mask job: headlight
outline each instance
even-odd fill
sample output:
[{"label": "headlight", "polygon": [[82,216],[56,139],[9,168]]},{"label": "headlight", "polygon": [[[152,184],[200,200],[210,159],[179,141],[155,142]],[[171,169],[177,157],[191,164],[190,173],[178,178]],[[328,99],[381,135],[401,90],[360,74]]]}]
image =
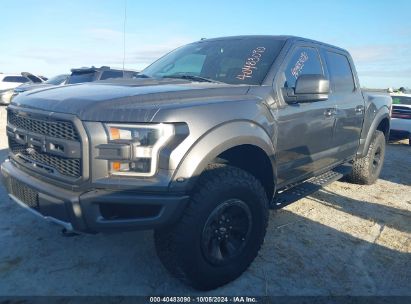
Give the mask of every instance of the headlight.
[{"label": "headlight", "polygon": [[145,125],[123,124],[106,124],[106,128],[109,138],[109,144],[100,148],[100,158],[108,159],[110,174],[115,175],[144,176],[152,176],[156,173],[159,154],[160,149],[167,143],[174,133],[174,126],[170,124],[149,124]]}]

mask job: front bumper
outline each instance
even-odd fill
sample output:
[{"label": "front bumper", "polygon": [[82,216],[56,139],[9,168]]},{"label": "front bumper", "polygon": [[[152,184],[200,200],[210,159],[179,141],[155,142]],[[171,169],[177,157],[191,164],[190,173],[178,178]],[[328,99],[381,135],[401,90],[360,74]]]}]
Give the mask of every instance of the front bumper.
[{"label": "front bumper", "polygon": [[118,191],[103,189],[94,189],[82,192],[71,191],[52,185],[30,175],[14,166],[11,161],[6,160],[0,167],[10,196],[17,203],[33,213],[45,219],[61,225],[68,230],[72,231],[93,233],[100,232],[113,232],[120,231],[153,229],[168,225],[178,220],[188,202],[189,197],[185,195],[143,193],[136,191]]},{"label": "front bumper", "polygon": [[409,119],[395,118],[391,118],[390,133],[390,139],[393,140],[410,139],[411,137],[411,120]]},{"label": "front bumper", "polygon": [[14,96],[14,93],[12,88],[11,90],[7,90],[0,92],[0,104],[6,105],[10,104],[11,101]]},{"label": "front bumper", "polygon": [[397,133],[402,133],[406,135],[407,135],[411,134],[411,120],[409,119],[395,118],[391,118],[390,128],[391,128],[390,132]]}]

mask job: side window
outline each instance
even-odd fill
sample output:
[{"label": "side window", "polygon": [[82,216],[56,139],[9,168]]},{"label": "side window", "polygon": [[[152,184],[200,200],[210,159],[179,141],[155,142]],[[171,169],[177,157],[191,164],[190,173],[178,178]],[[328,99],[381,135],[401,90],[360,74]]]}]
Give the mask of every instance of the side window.
[{"label": "side window", "polygon": [[30,81],[26,78],[21,76],[6,76],[5,78],[4,76],[3,82],[11,82],[24,83]]},{"label": "side window", "polygon": [[351,68],[348,60],[346,56],[339,54],[326,51],[327,57],[327,66],[330,74],[331,84],[334,88],[334,92],[351,92],[355,89],[354,81]]},{"label": "side window", "polygon": [[284,87],[290,88],[294,87],[298,76],[308,74],[319,74],[323,75],[323,71],[319,55],[316,49],[308,47],[301,47],[294,50],[293,54],[284,72],[284,80],[285,78]]},{"label": "side window", "polygon": [[100,80],[103,80],[111,78],[122,78],[123,76],[123,72],[121,71],[112,71],[108,70],[110,71],[104,71],[101,76]]}]

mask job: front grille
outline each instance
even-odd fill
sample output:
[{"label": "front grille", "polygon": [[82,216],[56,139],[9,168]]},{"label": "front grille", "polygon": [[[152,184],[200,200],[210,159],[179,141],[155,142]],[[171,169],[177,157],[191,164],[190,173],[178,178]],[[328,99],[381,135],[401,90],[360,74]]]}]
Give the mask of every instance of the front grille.
[{"label": "front grille", "polygon": [[392,118],[410,119],[411,119],[411,108],[402,106],[394,105],[392,111]]},{"label": "front grille", "polygon": [[38,210],[39,206],[38,192],[17,180],[12,177],[8,177],[7,180],[6,184],[8,192],[17,198],[22,202],[31,208]]},{"label": "front grille", "polygon": [[48,121],[35,119],[22,116],[18,115],[15,111],[9,109],[8,114],[8,122],[14,126],[31,132],[49,136],[62,139],[70,140],[79,141],[79,137],[78,133],[71,122],[63,121]]},{"label": "front grille", "polygon": [[24,162],[33,162],[37,164],[42,164],[46,167],[43,167],[44,170],[49,171],[49,173],[53,173],[53,169],[57,170],[60,174],[71,177],[76,178],[81,176],[81,159],[71,159],[53,155],[41,152],[38,147],[33,147],[30,154],[27,150],[27,145],[23,145],[18,143],[13,139],[9,138],[9,147],[13,154],[20,158]]},{"label": "front grille", "polygon": [[[82,177],[82,158],[73,158],[63,153],[56,155],[56,153],[50,153],[45,150],[46,145],[55,144],[60,145],[61,141],[66,139],[68,146],[66,154],[77,152],[81,154],[81,145],[80,136],[72,121],[52,120],[52,118],[44,116],[44,120],[41,116],[31,117],[21,114],[13,109],[8,109],[8,139],[10,151],[15,161],[32,169],[50,175],[66,179],[71,182]],[[37,141],[34,143],[30,142],[33,138]],[[73,143],[77,149],[73,151]],[[13,131],[15,127],[17,130]]]}]

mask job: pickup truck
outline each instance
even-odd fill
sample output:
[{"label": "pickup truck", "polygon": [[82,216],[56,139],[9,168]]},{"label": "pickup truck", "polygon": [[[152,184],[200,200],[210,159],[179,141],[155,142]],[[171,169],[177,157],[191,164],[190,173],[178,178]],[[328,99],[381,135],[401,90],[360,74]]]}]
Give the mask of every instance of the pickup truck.
[{"label": "pickup truck", "polygon": [[395,94],[390,94],[392,98],[392,103],[391,124],[390,135],[391,139],[408,139],[409,146],[411,146],[411,94],[397,93]]},{"label": "pickup truck", "polygon": [[81,233],[113,232],[140,229],[153,229],[155,246],[160,259],[171,274],[197,289],[209,290],[227,283],[241,275],[253,261],[264,241],[270,209],[278,209],[309,194],[330,182],[345,176],[348,181],[370,185],[377,180],[383,164],[386,140],[389,134],[391,97],[362,93],[351,55],[343,49],[319,42],[291,36],[239,36],[203,40],[178,48],[153,63],[140,73],[137,79],[119,79],[49,88],[23,93],[16,97],[8,108],[7,132],[9,144],[9,158],[0,166],[11,199],[32,213],[63,226],[66,232]]}]

